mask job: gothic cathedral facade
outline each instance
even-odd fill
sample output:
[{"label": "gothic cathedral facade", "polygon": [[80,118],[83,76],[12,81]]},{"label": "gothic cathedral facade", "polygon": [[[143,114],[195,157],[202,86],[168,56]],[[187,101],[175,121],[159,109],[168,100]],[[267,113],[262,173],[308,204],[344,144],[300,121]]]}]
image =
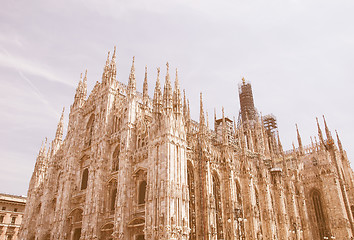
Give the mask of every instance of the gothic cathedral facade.
[{"label": "gothic cathedral facade", "polygon": [[325,121],[325,135],[318,124],[318,137],[308,146],[303,146],[297,129],[297,146],[287,152],[283,150],[277,129],[276,118],[271,115],[261,117],[254,106],[251,85],[243,79],[239,86],[240,110],[238,120],[226,118],[223,111],[221,118],[215,117],[213,130],[209,126],[209,122],[203,108],[202,95],[200,99],[200,117],[198,122],[191,119],[189,103],[179,86],[177,72],[172,86],[168,63],[162,90],[160,83],[160,70],[158,69],[153,99],[148,96],[147,73],[143,82],[143,94],[136,91],[134,58],[127,86],[116,80],[116,55],[114,50],[112,58],[108,57],[104,69],[101,82],[97,82],[87,98],[87,73],[81,78],[77,88],[74,101],[70,108],[67,134],[63,141],[63,114],[58,125],[55,138],[47,150],[46,144],[41,147],[30,182],[24,219],[20,231],[20,239],[39,240],[63,239],[68,240],[114,239],[135,240],[165,240],[169,239],[194,240],[217,240],[250,239],[289,240],[352,239],[354,232],[354,178],[349,161],[338,136],[336,145]]}]

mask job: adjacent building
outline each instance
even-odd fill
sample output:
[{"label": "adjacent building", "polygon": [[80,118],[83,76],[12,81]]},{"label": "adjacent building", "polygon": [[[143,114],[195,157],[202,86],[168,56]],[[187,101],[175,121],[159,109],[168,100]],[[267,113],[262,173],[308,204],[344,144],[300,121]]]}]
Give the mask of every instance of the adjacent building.
[{"label": "adjacent building", "polygon": [[80,79],[73,103],[70,108],[68,130],[63,141],[63,113],[59,122],[55,137],[48,148],[46,142],[40,149],[28,191],[28,197],[23,224],[21,228],[20,239],[36,240],[63,239],[71,240],[112,239],[133,240],[182,239],[199,240],[264,239],[275,240],[302,239],[311,240],[334,239],[347,240],[353,238],[354,184],[353,172],[338,135],[334,138],[325,121],[324,135],[318,122],[318,135],[309,146],[304,146],[297,126],[297,144],[290,150],[284,151],[280,140],[276,117],[272,115],[262,117],[255,107],[251,84],[243,79],[239,86],[240,110],[235,113],[239,115],[238,120],[226,117],[223,110],[220,117],[215,114],[214,127],[210,125],[205,113],[201,95],[199,121],[191,120],[189,102],[179,86],[177,70],[173,85],[168,63],[163,87],[160,82],[160,69],[157,70],[156,82],[152,99],[148,96],[147,69],[143,81],[143,93],[137,92],[134,59],[127,85],[116,80],[116,56],[114,51],[112,58],[107,58],[101,81],[97,81],[91,93],[87,97],[87,72]]},{"label": "adjacent building", "polygon": [[18,240],[18,235],[19,229],[21,224],[26,203],[26,197],[0,193],[0,240]]}]

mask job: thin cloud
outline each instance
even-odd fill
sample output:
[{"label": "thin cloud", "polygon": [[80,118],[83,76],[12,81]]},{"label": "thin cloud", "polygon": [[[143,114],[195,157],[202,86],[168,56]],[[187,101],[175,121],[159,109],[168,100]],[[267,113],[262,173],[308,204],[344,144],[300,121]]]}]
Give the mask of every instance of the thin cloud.
[{"label": "thin cloud", "polygon": [[56,117],[59,117],[60,115],[45,98],[41,93],[39,89],[33,84],[31,80],[27,77],[20,71],[18,71],[22,79],[23,79],[28,83],[32,90],[41,102],[45,104],[51,111]]},{"label": "thin cloud", "polygon": [[24,59],[20,57],[11,55],[3,48],[2,49],[3,52],[0,52],[0,65],[4,67],[16,69],[16,70],[37,76],[39,76],[51,81],[57,82],[72,87],[74,87],[74,85],[63,80],[65,78],[62,78],[51,72],[45,69],[44,67],[31,63]]}]

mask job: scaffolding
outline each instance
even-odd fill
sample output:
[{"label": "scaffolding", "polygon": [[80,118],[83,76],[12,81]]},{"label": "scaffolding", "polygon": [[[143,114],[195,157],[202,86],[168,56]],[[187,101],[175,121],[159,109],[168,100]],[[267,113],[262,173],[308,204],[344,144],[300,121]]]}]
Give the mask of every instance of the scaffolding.
[{"label": "scaffolding", "polygon": [[278,129],[276,117],[272,114],[268,114],[263,117],[263,124],[267,134],[269,137],[274,136],[275,136],[274,134],[277,130]]},{"label": "scaffolding", "polygon": [[240,108],[241,108],[240,112],[240,116],[242,120],[242,122],[250,121],[254,120],[253,121],[257,120],[257,112],[254,105],[254,101],[253,97],[252,88],[250,83],[245,81],[244,77],[242,80],[242,84],[239,85],[239,90]]}]

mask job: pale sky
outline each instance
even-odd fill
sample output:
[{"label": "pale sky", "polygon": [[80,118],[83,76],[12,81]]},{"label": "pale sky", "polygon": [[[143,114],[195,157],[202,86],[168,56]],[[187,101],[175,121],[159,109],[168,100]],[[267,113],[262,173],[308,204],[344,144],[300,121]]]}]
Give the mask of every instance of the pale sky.
[{"label": "pale sky", "polygon": [[166,62],[170,62],[170,69],[178,68],[181,87],[185,89],[190,102],[193,119],[199,120],[199,93],[203,91],[204,107],[208,111],[211,127],[215,108],[220,118],[222,105],[228,118],[237,117],[239,112],[238,84],[243,76],[252,84],[256,108],[264,115],[272,112],[277,117],[281,139],[285,149],[290,149],[293,141],[297,144],[295,123],[298,124],[304,146],[310,143],[310,136],[317,136],[316,118],[325,115],[332,134],[336,128],[350,159],[354,162],[354,113],[353,109],[354,97],[354,1],[273,0],[169,1],[126,1],[120,0],[50,1],[0,0],[0,164],[0,192],[26,196],[29,182],[40,146],[44,138],[53,139],[62,108],[65,107],[65,127],[68,121],[68,111],[73,100],[80,73],[88,69],[88,87],[90,91],[96,81],[100,81],[108,51],[117,45],[117,79],[127,84],[132,59],[135,55],[137,86],[141,92],[145,64],[148,68],[149,95],[152,96],[156,78],[156,67],[161,67],[164,76]]}]

